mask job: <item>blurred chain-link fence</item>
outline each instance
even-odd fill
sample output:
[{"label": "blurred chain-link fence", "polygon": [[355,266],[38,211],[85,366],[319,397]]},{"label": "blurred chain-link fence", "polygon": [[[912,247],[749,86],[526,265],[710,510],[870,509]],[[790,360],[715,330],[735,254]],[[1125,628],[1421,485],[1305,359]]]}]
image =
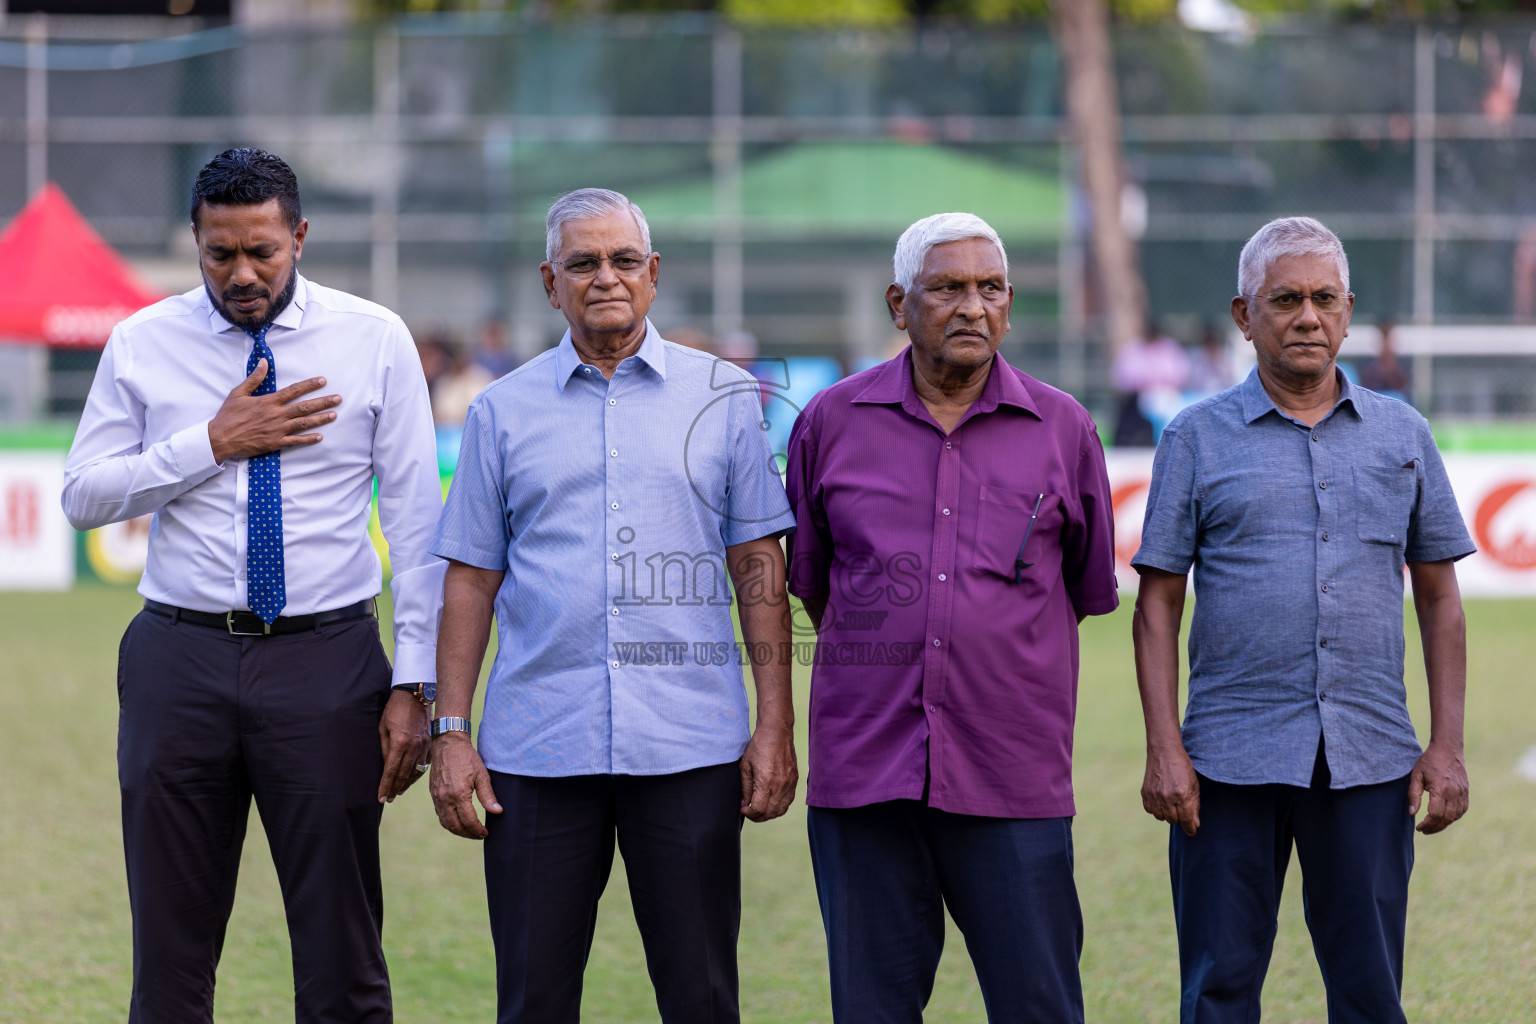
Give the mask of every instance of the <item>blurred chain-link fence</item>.
[{"label": "blurred chain-link fence", "polygon": [[[198,285],[185,205],[191,178],[208,156],[232,144],[257,144],[285,156],[299,173],[311,226],[304,267],[311,277],[391,304],[416,328],[471,333],[489,319],[509,323],[513,348],[523,357],[555,341],[562,326],[539,284],[543,212],[558,193],[592,183],[624,190],[647,210],[663,265],[662,293],[653,315],[663,330],[696,329],[723,340],[751,335],[764,355],[830,355],[852,364],[888,353],[896,339],[882,308],[892,243],[912,219],[945,209],[972,209],[994,223],[1008,244],[1018,299],[1008,357],[1108,409],[1107,358],[1094,321],[1084,213],[1062,112],[1059,56],[1044,28],[930,27],[895,33],[744,30],[707,18],[682,17],[547,24],[500,17],[424,17],[365,27],[261,33],[227,25],[165,38],[163,20],[9,18],[0,29],[0,217],[10,217],[44,181],[56,181],[102,234],[166,291]],[[1122,215],[1138,237],[1154,311],[1166,329],[1190,342],[1210,326],[1225,331],[1240,244],[1270,216],[1308,212],[1336,228],[1350,251],[1358,320],[1439,326],[1409,346],[1416,400],[1430,411],[1469,418],[1536,415],[1536,344],[1528,354],[1515,327],[1536,318],[1536,89],[1522,88],[1524,64],[1536,62],[1536,21],[1471,28],[1306,27],[1238,39],[1157,27],[1120,32],[1117,51],[1130,186]]]}]

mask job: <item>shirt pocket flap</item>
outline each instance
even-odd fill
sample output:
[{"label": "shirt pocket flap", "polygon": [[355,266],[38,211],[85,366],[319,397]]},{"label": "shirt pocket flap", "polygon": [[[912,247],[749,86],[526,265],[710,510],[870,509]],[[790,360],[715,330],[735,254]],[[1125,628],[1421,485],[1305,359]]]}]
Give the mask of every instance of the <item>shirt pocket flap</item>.
[{"label": "shirt pocket flap", "polygon": [[980,489],[973,568],[1014,579],[1022,568],[1026,571],[1035,564],[1048,561],[1054,565],[1059,558],[1058,538],[1062,521],[1061,497],[1050,493],[1014,491],[983,485]]},{"label": "shirt pocket flap", "polygon": [[1417,466],[1411,462],[1404,466],[1371,466],[1354,468],[1354,498],[1357,535],[1361,541],[1405,546],[1417,490]]}]

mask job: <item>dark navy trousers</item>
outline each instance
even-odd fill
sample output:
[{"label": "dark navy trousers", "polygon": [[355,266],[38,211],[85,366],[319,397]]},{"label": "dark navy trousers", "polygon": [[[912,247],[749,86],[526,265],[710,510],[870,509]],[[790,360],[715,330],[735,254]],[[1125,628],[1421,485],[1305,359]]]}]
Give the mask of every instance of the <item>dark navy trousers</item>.
[{"label": "dark navy trousers", "polygon": [[1326,989],[1330,1024],[1400,1024],[1406,1020],[1400,1005],[1408,889],[1413,860],[1413,819],[1407,808],[1408,777],[1377,785],[1333,789],[1321,748],[1311,787],[1224,784],[1200,777],[1200,830],[1188,838],[1178,826],[1171,827],[1170,862],[1182,981],[1180,1024],[1256,1024],[1260,1019],[1260,993],[1271,955],[1284,880],[1293,843],[1302,869],[1305,915]]},{"label": "dark navy trousers", "polygon": [[930,997],[944,942],[946,905],[966,940],[992,1024],[1067,1024],[1084,1020],[1079,968],[1084,929],[1074,882],[1071,818],[1029,819],[995,818],[948,813],[909,799],[846,809],[809,808],[808,823],[814,872],[827,938],[834,1020],[839,1024],[917,1024]]}]

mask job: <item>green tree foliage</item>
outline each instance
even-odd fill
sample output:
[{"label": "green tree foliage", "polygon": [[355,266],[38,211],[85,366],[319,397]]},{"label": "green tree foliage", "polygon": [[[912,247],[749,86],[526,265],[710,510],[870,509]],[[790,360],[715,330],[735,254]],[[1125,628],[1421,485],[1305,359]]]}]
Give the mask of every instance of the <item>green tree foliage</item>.
[{"label": "green tree foliage", "polygon": [[835,4],[823,0],[721,0],[717,8],[728,18],[746,24],[767,24],[812,27],[873,27],[899,24],[911,17],[907,5],[900,0],[841,0]]}]

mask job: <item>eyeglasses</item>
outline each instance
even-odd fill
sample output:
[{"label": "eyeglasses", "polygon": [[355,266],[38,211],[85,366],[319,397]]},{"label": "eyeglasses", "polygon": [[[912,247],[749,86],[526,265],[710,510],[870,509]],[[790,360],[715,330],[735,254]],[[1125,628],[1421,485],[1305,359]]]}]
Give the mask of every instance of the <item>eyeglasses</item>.
[{"label": "eyeglasses", "polygon": [[1264,296],[1251,296],[1262,301],[1271,309],[1280,313],[1291,313],[1300,309],[1304,301],[1310,300],[1315,311],[1322,314],[1336,314],[1344,310],[1353,293],[1345,292],[1335,292],[1326,290],[1313,293],[1301,293],[1293,291],[1283,291]]},{"label": "eyeglasses", "polygon": [[562,266],[567,275],[576,279],[586,279],[595,277],[599,271],[602,263],[606,261],[619,276],[629,278],[640,276],[648,267],[650,254],[621,253],[606,257],[588,256],[576,256],[566,260],[551,260],[550,263]]}]

